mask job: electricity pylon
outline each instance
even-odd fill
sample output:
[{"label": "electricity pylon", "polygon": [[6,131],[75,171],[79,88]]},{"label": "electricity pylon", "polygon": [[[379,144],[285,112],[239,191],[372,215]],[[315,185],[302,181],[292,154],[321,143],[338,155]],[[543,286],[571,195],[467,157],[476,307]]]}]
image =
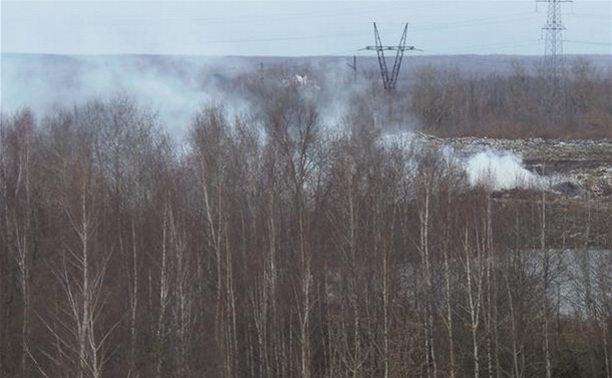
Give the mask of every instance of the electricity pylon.
[{"label": "electricity pylon", "polygon": [[548,114],[548,126],[557,126],[562,123],[564,119],[565,109],[563,105],[564,99],[564,93],[561,87],[561,83],[563,70],[563,45],[564,33],[566,29],[561,20],[562,11],[561,6],[562,3],[572,2],[572,0],[536,0],[536,2],[548,2],[547,22],[542,28],[545,40],[545,46],[543,66],[547,81],[546,95],[542,98],[544,109]]},{"label": "electricity pylon", "polygon": [[548,75],[552,77],[557,77],[561,72],[563,64],[563,46],[564,32],[566,29],[561,20],[561,4],[563,3],[572,2],[572,0],[535,0],[538,2],[544,2],[548,3],[548,8],[547,21],[542,29],[545,39],[544,65]]},{"label": "electricity pylon", "polygon": [[[366,46],[364,50],[376,50],[382,77],[385,90],[394,90],[396,86],[398,76],[403,56],[406,50],[415,50],[415,46],[406,46],[406,38],[408,25],[406,22],[402,36],[397,46],[386,46],[382,44],[378,30],[375,21],[374,24],[375,46]],[[384,51],[396,51],[396,54],[393,67],[390,74],[386,62]]]}]

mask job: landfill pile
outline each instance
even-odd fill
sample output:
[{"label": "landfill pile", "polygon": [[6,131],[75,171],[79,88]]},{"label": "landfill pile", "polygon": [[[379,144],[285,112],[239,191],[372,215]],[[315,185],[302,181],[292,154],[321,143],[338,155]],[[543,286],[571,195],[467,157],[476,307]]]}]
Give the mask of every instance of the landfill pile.
[{"label": "landfill pile", "polygon": [[606,139],[595,140],[591,139],[544,139],[540,138],[522,139],[504,139],[465,137],[449,138],[440,138],[424,134],[419,134],[419,139],[432,147],[443,148],[452,148],[457,155],[468,156],[489,150],[504,152],[510,152],[520,157],[526,169],[543,176],[553,178],[550,190],[561,196],[572,197],[578,197],[589,196],[593,198],[612,200],[612,140]]}]

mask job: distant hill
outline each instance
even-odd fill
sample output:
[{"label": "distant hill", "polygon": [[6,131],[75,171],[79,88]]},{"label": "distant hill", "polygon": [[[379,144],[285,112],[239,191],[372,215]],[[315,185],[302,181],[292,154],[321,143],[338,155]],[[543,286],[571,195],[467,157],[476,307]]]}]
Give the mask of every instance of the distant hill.
[{"label": "distant hill", "polygon": [[[40,114],[56,107],[71,106],[92,98],[107,96],[111,93],[124,93],[137,96],[141,101],[159,109],[162,117],[167,116],[187,122],[197,107],[203,103],[213,101],[231,101],[235,94],[223,93],[219,86],[243,74],[266,72],[282,65],[289,72],[300,73],[309,70],[351,76],[352,56],[266,57],[227,56],[223,57],[150,55],[116,55],[80,56],[25,54],[1,54],[0,104],[3,111],[12,112],[27,105]],[[413,56],[407,53],[403,62],[398,88],[407,88],[419,67],[430,66],[456,67],[466,72],[481,75],[510,73],[516,63],[524,66],[528,72],[533,72],[542,60],[540,56],[495,55]],[[577,59],[587,60],[594,66],[604,70],[612,70],[612,58],[607,55],[565,56],[569,66]],[[378,62],[376,56],[359,56],[357,62],[358,74],[378,78]],[[392,66],[394,57],[390,55],[388,65]]]}]

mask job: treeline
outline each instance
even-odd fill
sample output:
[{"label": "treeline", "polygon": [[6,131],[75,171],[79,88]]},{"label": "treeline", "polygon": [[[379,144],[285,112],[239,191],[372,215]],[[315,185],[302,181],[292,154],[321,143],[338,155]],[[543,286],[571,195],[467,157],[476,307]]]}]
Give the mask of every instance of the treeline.
[{"label": "treeline", "polygon": [[533,72],[516,62],[509,74],[491,74],[487,76],[476,74],[468,74],[457,68],[421,67],[415,74],[415,82],[408,90],[411,97],[411,109],[427,131],[441,135],[462,136],[482,136],[512,138],[547,137],[612,138],[612,71],[599,69],[587,60],[580,59],[570,63],[558,76],[552,77],[542,66]]},{"label": "treeline", "polygon": [[6,377],[610,377],[612,373],[611,214],[608,203],[594,204],[590,199],[562,202],[552,200],[546,192],[524,191],[518,199],[499,197],[484,188],[470,188],[460,165],[435,151],[383,137],[364,107],[331,132],[322,124],[314,98],[295,85],[263,87],[257,117],[231,119],[220,106],[204,107],[197,115],[183,144],[172,143],[152,112],[125,98],[93,102],[37,120],[30,111],[2,117],[0,131],[0,375]]}]

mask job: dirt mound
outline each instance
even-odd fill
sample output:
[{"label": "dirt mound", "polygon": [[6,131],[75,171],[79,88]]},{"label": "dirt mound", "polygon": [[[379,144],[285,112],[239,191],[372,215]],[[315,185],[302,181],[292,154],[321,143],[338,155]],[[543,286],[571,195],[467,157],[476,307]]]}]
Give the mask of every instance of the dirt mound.
[{"label": "dirt mound", "polygon": [[453,138],[440,138],[423,134],[418,135],[425,143],[439,148],[450,147],[461,156],[469,156],[486,150],[505,151],[511,152],[521,157],[526,168],[531,171],[540,175],[551,178],[551,190],[557,194],[569,197],[583,196],[588,195],[599,198],[612,198],[612,140],[605,139],[597,140],[571,139],[544,139],[540,138],[524,139],[504,139],[467,137]]}]

